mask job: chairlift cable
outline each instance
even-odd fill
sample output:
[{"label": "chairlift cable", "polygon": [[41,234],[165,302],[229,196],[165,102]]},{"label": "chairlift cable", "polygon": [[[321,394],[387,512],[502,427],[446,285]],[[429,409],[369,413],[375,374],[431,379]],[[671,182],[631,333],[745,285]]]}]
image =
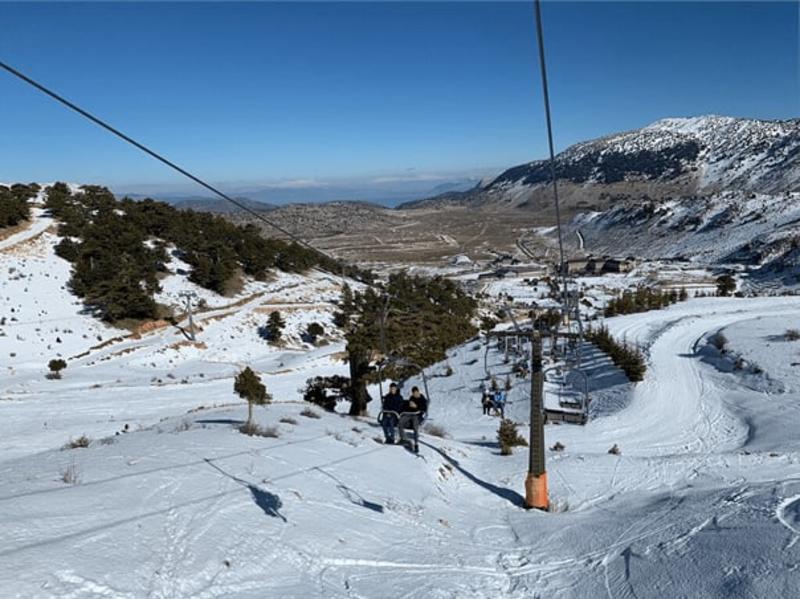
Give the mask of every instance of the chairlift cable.
[{"label": "chairlift cable", "polygon": [[226,201],[234,205],[288,237],[292,240],[328,260],[338,263],[342,262],[310,244],[241,202],[233,198],[141,143],[101,119],[4,62],[0,60],[0,67],[9,73],[25,82],[72,110],[147,154]]},{"label": "chairlift cable", "polygon": [[549,156],[550,177],[552,184],[556,217],[556,222],[560,261],[559,268],[562,280],[563,290],[563,304],[567,303],[567,280],[566,276],[560,208],[556,171],[549,92],[546,65],[541,12],[541,0],[535,0],[535,12],[539,59],[547,133]]}]

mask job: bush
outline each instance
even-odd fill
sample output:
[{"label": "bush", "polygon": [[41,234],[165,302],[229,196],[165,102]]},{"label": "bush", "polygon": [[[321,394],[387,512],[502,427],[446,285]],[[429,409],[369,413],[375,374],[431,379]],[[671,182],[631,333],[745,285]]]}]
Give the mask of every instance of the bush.
[{"label": "bush", "polygon": [[297,425],[298,423],[296,419],[289,417],[284,417],[279,420],[280,423],[290,424],[293,425]]},{"label": "bush", "polygon": [[60,478],[64,483],[74,485],[79,484],[80,480],[80,473],[78,468],[76,464],[73,462],[62,470],[60,474]]},{"label": "bush", "polygon": [[500,423],[497,434],[498,441],[501,449],[501,455],[512,455],[514,446],[528,446],[527,440],[519,434],[516,423],[507,419],[503,419]]},{"label": "bush", "polygon": [[58,379],[62,378],[60,372],[67,367],[67,363],[62,359],[53,359],[49,361],[48,366],[50,371],[49,378]]},{"label": "bush", "polygon": [[551,451],[558,452],[562,451],[566,448],[565,447],[562,443],[558,442],[556,442],[550,449]]},{"label": "bush", "polygon": [[621,451],[617,444],[614,444],[608,451],[609,454],[614,455],[620,455]]},{"label": "bush", "polygon": [[277,427],[271,426],[261,428],[258,424],[251,422],[247,422],[240,426],[238,430],[243,434],[250,436],[256,436],[272,438],[279,438],[279,433]]},{"label": "bush", "polygon": [[310,418],[315,419],[320,419],[321,417],[319,413],[318,414],[315,410],[308,408],[304,408],[300,413],[300,415]]},{"label": "bush", "polygon": [[91,442],[91,441],[86,435],[82,435],[76,439],[70,439],[63,447],[63,449],[67,449],[88,448]]},{"label": "bush", "polygon": [[800,330],[794,329],[787,329],[784,334],[784,338],[788,341],[795,341],[800,340]]},{"label": "bush", "polygon": [[304,400],[319,406],[330,412],[334,412],[337,402],[348,397],[350,386],[350,378],[339,375],[324,376],[319,376],[307,379],[305,388],[302,391]]},{"label": "bush", "polygon": [[721,296],[728,296],[736,290],[736,282],[734,278],[730,275],[722,275],[716,279],[717,294]]},{"label": "bush", "polygon": [[709,343],[716,348],[719,352],[725,352],[728,342],[728,340],[725,335],[721,332],[717,332],[709,338]]},{"label": "bush", "polygon": [[37,191],[31,186],[16,184],[10,188],[5,186],[0,186],[0,229],[15,226],[30,219],[30,207],[28,203],[28,199],[34,196]]},{"label": "bush", "polygon": [[306,336],[311,342],[315,344],[319,338],[325,334],[325,330],[323,326],[317,322],[311,322],[307,327],[306,332]]}]

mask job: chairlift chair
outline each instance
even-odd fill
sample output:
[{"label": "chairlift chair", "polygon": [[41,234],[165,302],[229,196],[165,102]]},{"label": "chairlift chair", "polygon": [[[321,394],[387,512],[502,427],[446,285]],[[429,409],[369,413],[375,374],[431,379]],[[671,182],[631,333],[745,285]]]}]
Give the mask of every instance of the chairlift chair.
[{"label": "chairlift chair", "polygon": [[[393,415],[397,420],[397,428],[401,441],[406,442],[405,431],[410,428],[414,432],[413,439],[413,449],[416,454],[418,452],[419,444],[418,439],[421,412],[419,410],[410,412],[403,412],[387,411],[381,410],[378,415],[377,420],[379,424],[382,423],[384,417],[388,415]],[[428,388],[427,379],[424,369],[416,363],[406,358],[389,356],[378,363],[378,381],[380,397],[382,402],[384,396],[382,384],[383,378],[383,370],[386,365],[391,364],[410,367],[417,369],[421,375],[427,404],[427,410],[425,414],[425,419],[430,419],[430,412],[431,400]]]}]

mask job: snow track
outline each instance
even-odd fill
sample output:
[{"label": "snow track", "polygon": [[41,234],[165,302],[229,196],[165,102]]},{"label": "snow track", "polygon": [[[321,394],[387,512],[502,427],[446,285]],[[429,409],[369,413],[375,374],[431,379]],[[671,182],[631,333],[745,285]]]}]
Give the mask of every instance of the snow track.
[{"label": "snow track", "polygon": [[[247,409],[231,395],[229,375],[156,388],[132,376],[125,387],[89,388],[88,379],[59,381],[58,395],[40,386],[2,404],[5,454],[0,462],[0,587],[19,597],[402,597],[410,599],[456,597],[503,598],[554,597],[791,597],[800,594],[796,571],[800,553],[800,443],[791,426],[777,427],[785,410],[796,410],[799,397],[788,391],[778,397],[740,387],[735,373],[721,372],[703,354],[707,334],[771,317],[777,325],[800,312],[800,301],[793,298],[695,300],[661,311],[609,319],[611,332],[643,346],[650,366],[644,381],[634,386],[619,382],[618,372],[600,356],[592,356],[597,414],[586,426],[546,426],[547,446],[561,440],[566,449],[547,453],[552,499],[558,512],[526,512],[520,504],[527,457],[524,450],[501,458],[495,442],[497,419],[480,415],[478,392],[483,376],[484,346],[474,341],[452,352],[447,362],[455,373],[444,377],[445,363],[429,369],[432,420],[446,429],[446,439],[423,435],[419,459],[402,448],[375,443],[381,432],[374,422],[329,413],[316,420],[299,415],[305,404],[283,401],[256,411],[262,425],[276,426],[279,438],[244,437],[235,430]],[[260,360],[270,388],[284,399],[296,396],[296,387],[320,365],[330,367],[332,347],[304,352],[286,352]],[[108,415],[121,412],[169,416],[166,420],[82,449],[59,451],[73,427],[90,425],[89,434],[109,427]],[[73,372],[134,369],[140,351],[99,360],[95,366],[76,362]],[[529,412],[527,383],[515,381],[508,409],[512,418],[524,423]],[[80,484],[66,486],[58,477],[71,464],[79,470]],[[501,352],[489,352],[489,368],[504,378]],[[163,332],[137,341],[135,346],[170,342]],[[187,405],[238,402],[185,414]],[[621,456],[606,453],[617,442]],[[56,430],[42,432],[43,419]]]}]

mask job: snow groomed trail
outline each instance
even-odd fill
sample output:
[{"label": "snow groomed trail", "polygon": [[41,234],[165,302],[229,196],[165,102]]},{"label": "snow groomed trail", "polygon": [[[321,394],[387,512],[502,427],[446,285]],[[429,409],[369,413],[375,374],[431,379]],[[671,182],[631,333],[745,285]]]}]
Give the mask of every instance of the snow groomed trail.
[{"label": "snow groomed trail", "polygon": [[[619,384],[616,375],[595,392],[595,417],[585,426],[547,426],[547,446],[560,440],[567,449],[547,454],[554,513],[527,512],[520,507],[527,457],[524,450],[502,458],[495,445],[496,418],[479,415],[478,394],[483,375],[483,345],[470,343],[450,355],[453,376],[442,376],[444,365],[431,368],[432,419],[447,430],[447,439],[423,435],[420,456],[375,442],[379,432],[374,421],[324,414],[318,420],[302,417],[287,382],[274,405],[257,412],[262,424],[277,426],[279,438],[245,438],[232,428],[247,411],[243,404],[184,414],[184,402],[172,418],[82,450],[49,451],[21,452],[0,462],[0,586],[10,596],[39,597],[537,597],[791,597],[800,595],[800,500],[800,436],[774,423],[797,408],[799,396],[792,391],[776,396],[742,387],[737,374],[721,372],[703,356],[707,334],[764,317],[787,322],[800,314],[800,301],[790,298],[692,300],[666,310],[610,319],[612,333],[643,345],[650,364],[645,380],[637,385]],[[527,384],[517,383],[510,394],[512,418],[527,422]],[[236,402],[219,383],[183,385],[183,395],[197,389]],[[66,485],[57,478],[71,464],[81,473],[80,485]],[[154,391],[144,383],[125,392],[144,405]],[[502,376],[502,355],[492,351],[490,368]],[[597,358],[597,373],[614,369]],[[606,453],[615,442],[622,450],[620,457]],[[16,404],[13,419],[24,420],[24,410]]]}]

